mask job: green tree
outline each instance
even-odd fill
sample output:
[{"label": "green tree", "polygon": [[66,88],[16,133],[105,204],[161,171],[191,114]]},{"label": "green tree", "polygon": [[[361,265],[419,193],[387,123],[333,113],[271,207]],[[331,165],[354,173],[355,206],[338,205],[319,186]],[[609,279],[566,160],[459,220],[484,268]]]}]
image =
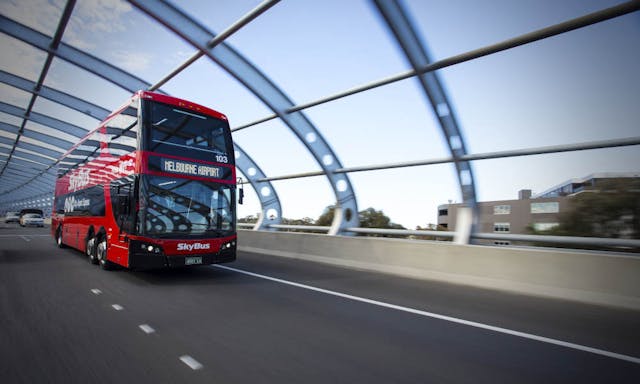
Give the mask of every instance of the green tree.
[{"label": "green tree", "polygon": [[[359,212],[360,227],[365,228],[397,229],[405,229],[402,225],[393,223],[389,217],[384,214],[382,210],[378,211],[371,207]],[[334,216],[335,206],[332,205],[327,207],[316,221],[315,224],[319,226],[331,226]],[[391,235],[368,235],[371,236],[378,236],[391,237]]]},{"label": "green tree", "polygon": [[[419,230],[438,231],[447,232],[449,228],[443,227],[445,226],[430,223],[425,226],[427,227],[416,226],[415,230]],[[417,236],[412,236],[409,238],[420,240],[450,241],[453,239],[449,237],[441,237],[429,235],[421,235]]]},{"label": "green tree", "polygon": [[333,220],[335,208],[334,204],[330,206],[326,207],[323,212],[315,222],[316,225],[321,226],[331,226]]},{"label": "green tree", "polygon": [[404,227],[398,224],[391,222],[390,218],[384,214],[382,210],[378,211],[371,207],[366,209],[359,212],[360,227],[365,228],[373,228],[396,229],[405,229]]},{"label": "green tree", "polygon": [[617,238],[618,237],[640,239],[640,179],[614,179],[600,182],[581,193],[570,198],[569,209],[559,215],[559,226],[543,233],[547,234],[565,236],[575,236]]},{"label": "green tree", "polygon": [[258,220],[258,214],[254,215],[249,215],[242,218],[239,218],[238,221],[240,223],[256,223]]},{"label": "green tree", "polygon": [[282,220],[282,224],[291,225],[313,225],[315,224],[313,219],[308,217],[305,217],[301,219],[293,219],[283,218]]},{"label": "green tree", "polygon": [[[283,218],[282,220],[282,224],[289,225],[304,225],[306,226],[315,225],[313,218],[305,217],[301,219],[295,219]],[[283,231],[294,232],[306,232],[306,230],[294,229],[287,229]]]}]

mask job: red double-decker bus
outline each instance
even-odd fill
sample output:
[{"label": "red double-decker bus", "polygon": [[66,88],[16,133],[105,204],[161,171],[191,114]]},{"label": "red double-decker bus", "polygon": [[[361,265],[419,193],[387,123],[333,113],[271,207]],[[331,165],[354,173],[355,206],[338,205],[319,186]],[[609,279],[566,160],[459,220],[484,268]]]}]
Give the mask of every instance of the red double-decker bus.
[{"label": "red double-decker bus", "polygon": [[156,93],[139,91],[66,153],[59,161],[51,230],[58,247],[70,246],[86,253],[91,262],[107,269],[118,265],[133,269],[147,269],[229,262],[236,259],[236,180],[234,151],[227,118],[221,113],[194,103]]}]

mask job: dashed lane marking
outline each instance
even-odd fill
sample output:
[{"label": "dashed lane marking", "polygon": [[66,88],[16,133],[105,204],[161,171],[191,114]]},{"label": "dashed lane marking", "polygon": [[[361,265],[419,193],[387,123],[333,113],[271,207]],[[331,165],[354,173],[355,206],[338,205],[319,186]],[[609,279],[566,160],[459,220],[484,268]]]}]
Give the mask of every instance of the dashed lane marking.
[{"label": "dashed lane marking", "polygon": [[102,294],[102,291],[99,289],[91,289],[91,291],[94,295],[98,295]]},{"label": "dashed lane marking", "polygon": [[203,365],[190,356],[186,355],[184,355],[180,357],[181,361],[192,369],[194,370],[198,370],[203,368]]},{"label": "dashed lane marking", "polygon": [[147,334],[150,334],[155,332],[155,331],[152,327],[147,324],[138,325],[140,326],[138,327],[144,332]]},{"label": "dashed lane marking", "polygon": [[0,235],[0,238],[19,237],[25,236],[32,237],[51,237],[51,235],[49,234],[34,234],[26,235],[8,234],[2,234],[4,235]]},{"label": "dashed lane marking", "polygon": [[121,305],[117,304],[113,304],[112,307],[117,311],[122,311],[124,309]]}]

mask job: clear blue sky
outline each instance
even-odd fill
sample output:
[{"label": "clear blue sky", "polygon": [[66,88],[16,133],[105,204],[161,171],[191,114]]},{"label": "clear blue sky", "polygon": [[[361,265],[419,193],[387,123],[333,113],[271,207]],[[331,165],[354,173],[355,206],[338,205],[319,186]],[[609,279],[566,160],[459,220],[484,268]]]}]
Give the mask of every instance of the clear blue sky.
[{"label": "clear blue sky", "polygon": [[[470,152],[475,153],[636,136],[640,135],[640,13],[636,13],[439,71],[456,111]],[[408,70],[408,64],[369,1],[344,0],[340,1],[285,0],[227,40],[283,89],[298,104]],[[343,165],[352,166],[436,158],[449,156],[440,131],[415,78],[304,111],[333,147]],[[442,1],[411,0],[405,2],[434,60],[465,52],[619,3],[615,1],[562,0]],[[126,69],[149,82],[154,83],[194,53],[194,49],[126,3],[112,0],[79,1],[63,40]],[[597,172],[640,171],[640,150],[636,147],[473,162],[479,200],[515,199],[520,188],[540,192],[565,180]],[[392,220],[409,228],[436,222],[437,205],[461,199],[452,164],[351,174],[360,209],[371,207],[383,210]],[[270,115],[271,111],[221,69],[204,57],[163,87],[166,92],[201,103],[227,114],[233,127]],[[320,169],[301,143],[281,122],[274,121],[237,132],[234,139],[255,159],[269,177]],[[56,59],[45,84],[71,92],[112,110],[128,96],[127,92]],[[317,217],[335,200],[325,177],[274,182],[283,203],[283,215],[290,218]],[[248,0],[204,1],[176,1],[177,5],[215,32],[220,32],[260,3]],[[65,2],[59,1],[3,1],[0,5],[3,14],[52,35]],[[36,81],[45,55],[3,36],[0,43],[19,54],[1,57],[1,68]],[[91,129],[97,122],[40,99],[34,109]],[[3,101],[26,107],[29,95],[1,85]],[[238,214],[244,216],[260,210],[252,191]],[[1,121],[16,124],[13,118],[0,114]]]}]

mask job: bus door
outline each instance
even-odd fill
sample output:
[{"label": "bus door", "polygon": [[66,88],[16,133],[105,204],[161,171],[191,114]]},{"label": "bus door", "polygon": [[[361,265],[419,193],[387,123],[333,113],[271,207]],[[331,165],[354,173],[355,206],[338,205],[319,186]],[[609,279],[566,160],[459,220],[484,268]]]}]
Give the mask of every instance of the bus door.
[{"label": "bus door", "polygon": [[109,259],[114,260],[119,264],[128,266],[129,244],[129,235],[134,234],[135,230],[137,192],[137,186],[136,179],[130,178],[125,179],[121,179],[111,185],[111,193],[112,205],[116,227],[112,229],[109,254]]}]

